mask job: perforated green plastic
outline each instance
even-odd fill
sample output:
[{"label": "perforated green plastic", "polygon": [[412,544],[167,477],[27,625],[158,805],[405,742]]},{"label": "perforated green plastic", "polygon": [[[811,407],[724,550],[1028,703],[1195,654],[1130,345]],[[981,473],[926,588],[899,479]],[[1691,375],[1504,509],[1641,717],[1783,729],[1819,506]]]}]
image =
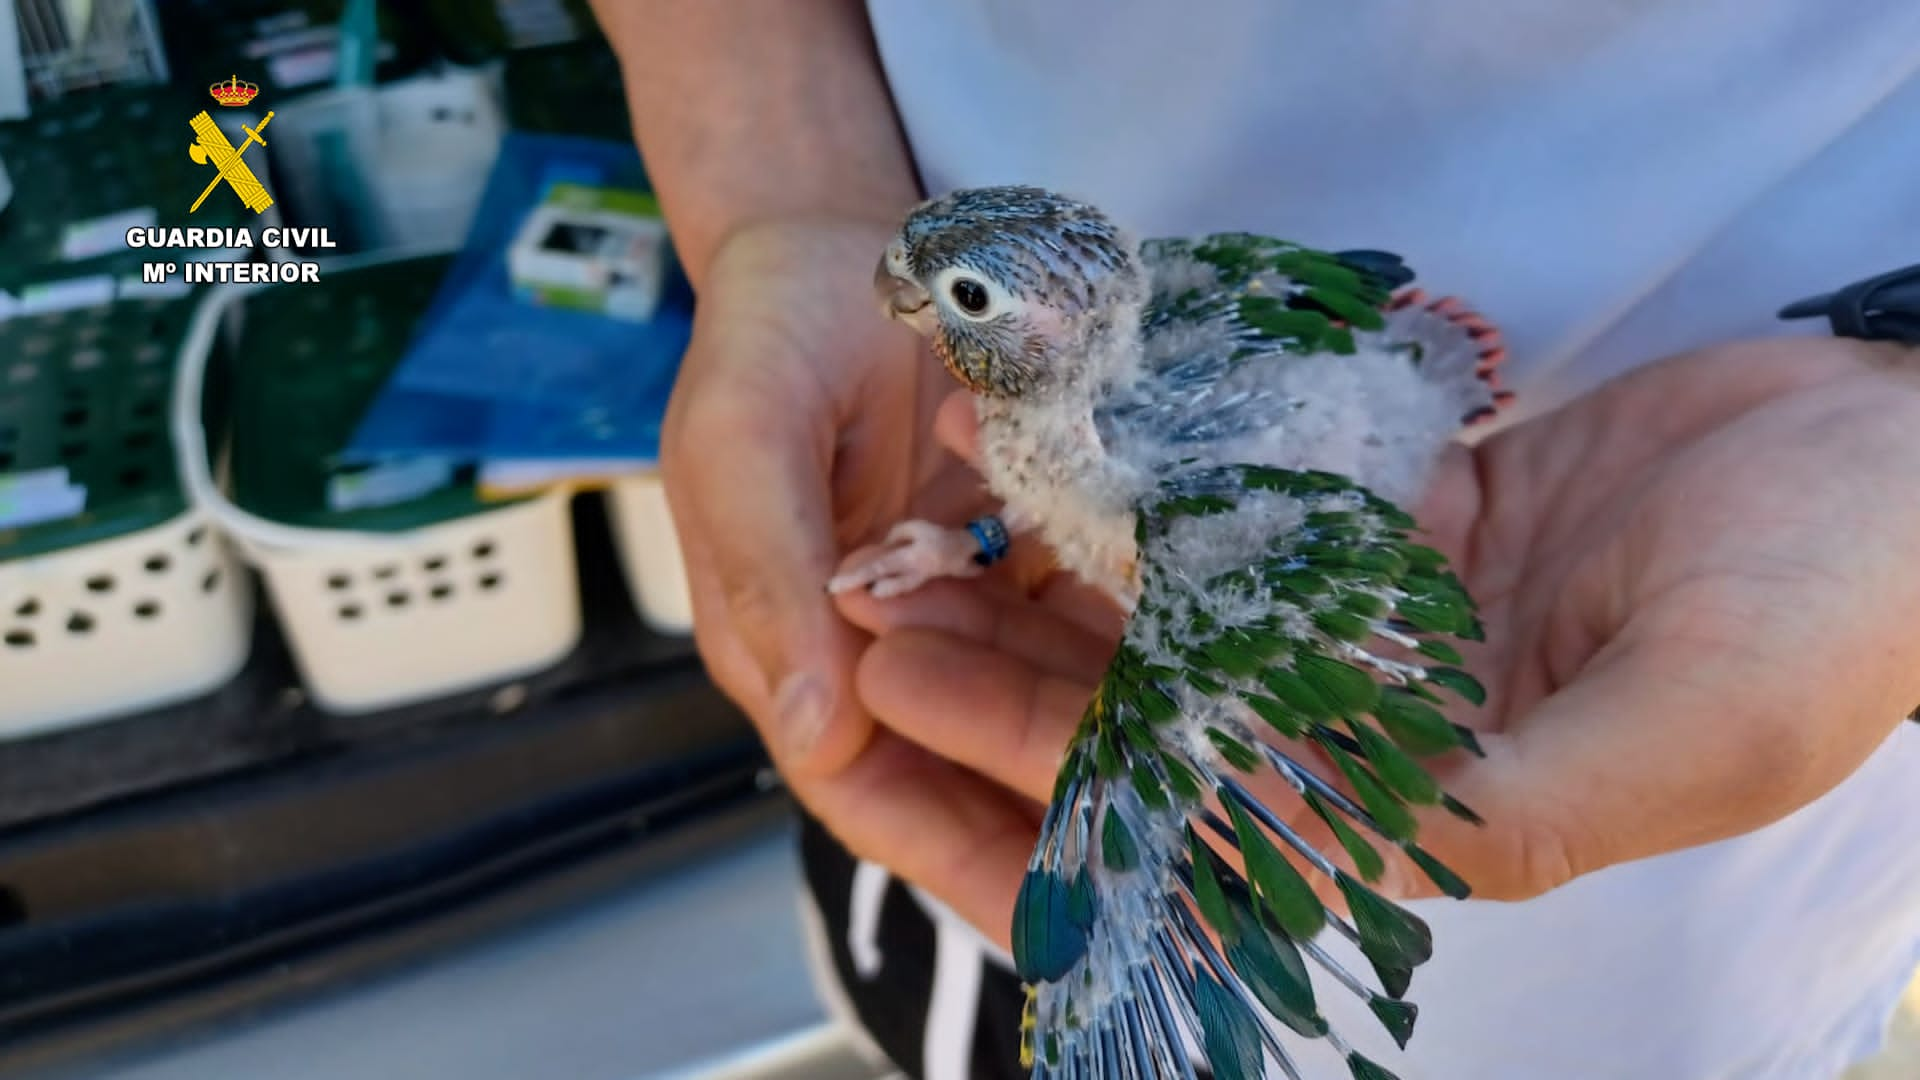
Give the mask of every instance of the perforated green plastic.
[{"label": "perforated green plastic", "polygon": [[75,517],[0,532],[0,562],[65,549],[153,527],[185,511],[186,503],[178,482],[168,429],[168,412],[178,349],[193,311],[194,296],[167,300],[125,300],[106,306],[0,320],[0,476],[65,466],[70,479],[87,487],[87,509]]},{"label": "perforated green plastic", "polygon": [[504,505],[480,499],[468,475],[451,487],[395,505],[340,511],[330,508],[326,495],[341,452],[364,412],[400,361],[453,258],[433,256],[320,275],[319,283],[268,286],[244,298],[242,330],[232,358],[232,498],[249,513],[288,525],[391,533],[440,523]]},{"label": "perforated green plastic", "polygon": [[633,136],[617,60],[604,39],[591,39],[511,52],[505,61],[503,77],[509,126],[514,130],[534,133],[574,135],[630,143]]},{"label": "perforated green plastic", "polygon": [[[537,6],[510,0],[421,0],[428,13],[436,44],[454,62],[467,64],[480,63],[512,52],[514,35],[501,14],[502,7],[519,7],[523,9],[518,15],[524,30],[533,30],[526,25],[528,15],[538,15]],[[570,20],[574,29],[589,35],[597,35],[597,23],[587,0],[561,0],[557,6]],[[542,19],[539,29],[546,32],[556,28]]]},{"label": "perforated green plastic", "polygon": [[[279,76],[291,70],[263,56],[263,45],[276,37],[307,38],[307,48],[282,47],[278,55],[287,56],[332,43],[331,29],[342,20],[346,0],[165,0],[155,5],[175,84],[196,88],[234,76],[262,87],[261,106],[276,109],[294,93],[326,88],[333,70],[325,65],[316,73],[309,64],[304,75],[291,84],[282,84]],[[429,59],[433,47],[410,4],[387,2],[376,6],[383,58],[375,71],[380,82],[402,77],[420,69]]]},{"label": "perforated green plastic", "polygon": [[[215,174],[213,167],[194,163],[188,151],[196,136],[188,122],[200,111],[222,109],[204,92],[197,97],[177,87],[104,88],[73,94],[36,108],[28,119],[0,124],[0,155],[16,188],[11,202],[0,215],[0,288],[15,289],[29,281],[103,271],[134,274],[143,259],[182,259],[184,254],[128,249],[123,236],[113,236],[105,254],[72,261],[63,257],[63,241],[69,226],[144,207],[154,208],[157,226],[260,226],[259,217],[228,192],[215,191],[195,213],[189,208]],[[255,170],[265,170],[265,154],[256,146],[245,157]]]}]

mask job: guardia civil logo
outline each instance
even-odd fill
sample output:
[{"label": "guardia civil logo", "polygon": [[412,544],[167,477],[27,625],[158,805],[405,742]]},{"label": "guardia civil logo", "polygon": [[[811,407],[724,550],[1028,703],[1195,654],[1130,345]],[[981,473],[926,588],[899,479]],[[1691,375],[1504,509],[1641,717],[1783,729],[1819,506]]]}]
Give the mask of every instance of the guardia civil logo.
[{"label": "guardia civil logo", "polygon": [[[139,285],[182,287],[221,284],[315,283],[319,278],[319,265],[296,256],[296,252],[318,252],[337,247],[324,226],[296,227],[281,225],[278,211],[263,227],[134,225],[125,231],[127,248],[185,255],[168,261],[142,262]],[[195,138],[187,149],[192,161],[211,172],[202,191],[185,210],[194,215],[211,199],[235,198],[259,216],[276,204],[261,177],[269,175],[265,151],[248,156],[250,148],[268,146],[263,133],[276,114],[268,109],[255,125],[237,124],[246,137],[237,145],[205,109],[189,120]],[[259,87],[234,75],[207,88],[213,99],[224,109],[249,106],[261,92]]]},{"label": "guardia civil logo", "polygon": [[[202,110],[189,122],[197,137],[189,149],[190,156],[197,164],[214,166],[216,174],[190,208],[190,212],[197,212],[214,190],[224,184],[250,209],[258,215],[274,204],[272,197],[244,159],[247,149],[257,143],[263,147],[267,144],[261,134],[273,118],[273,111],[268,111],[256,127],[242,125],[247,137],[236,150],[206,111]],[[258,86],[233,76],[226,82],[213,84],[209,89],[215,100],[223,107],[241,107],[250,104],[259,92]]]}]

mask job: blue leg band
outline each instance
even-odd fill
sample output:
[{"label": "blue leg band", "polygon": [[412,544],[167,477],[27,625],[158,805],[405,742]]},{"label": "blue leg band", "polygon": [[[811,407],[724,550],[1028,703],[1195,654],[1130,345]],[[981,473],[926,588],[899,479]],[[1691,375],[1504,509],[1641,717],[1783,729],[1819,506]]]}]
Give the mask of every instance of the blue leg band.
[{"label": "blue leg band", "polygon": [[981,517],[967,524],[967,531],[974,537],[981,550],[973,556],[973,561],[982,567],[990,566],[1007,556],[1010,543],[1008,533],[1003,523],[996,517]]}]

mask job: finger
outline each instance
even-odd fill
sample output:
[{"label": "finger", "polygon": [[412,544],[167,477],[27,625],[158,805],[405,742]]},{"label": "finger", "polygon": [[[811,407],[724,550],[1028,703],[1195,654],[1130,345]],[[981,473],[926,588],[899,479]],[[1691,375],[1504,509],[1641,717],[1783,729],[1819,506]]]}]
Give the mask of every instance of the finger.
[{"label": "finger", "polygon": [[973,396],[965,391],[954,391],[943,400],[935,415],[935,435],[939,442],[951,452],[977,469],[980,463],[980,449],[977,414]]},{"label": "finger", "polygon": [[731,632],[719,591],[717,579],[703,547],[683,546],[693,617],[693,636],[696,647],[711,679],[727,696],[753,717],[763,716],[768,706],[768,695],[760,669],[738,636]]},{"label": "finger", "polygon": [[[763,394],[741,387],[701,393],[679,410],[663,455],[667,494],[686,550],[699,550],[705,586],[716,600],[705,613],[707,639],[737,639],[760,676],[757,697],[766,707],[750,711],[785,772],[829,772],[848,761],[864,742],[871,727],[853,702],[848,682],[857,645],[854,632],[837,617],[822,588],[836,556],[830,513],[831,435],[822,411],[802,401],[771,401]],[[708,452],[714,446],[727,446],[725,454]]]},{"label": "finger", "polygon": [[[857,682],[864,702],[886,728],[936,754],[969,767],[1042,803],[1051,797],[1060,766],[1091,694],[1089,684],[1041,669],[1014,657],[931,631],[906,631],[879,638],[860,664]],[[1275,773],[1265,771],[1241,780],[1305,841],[1351,874],[1355,866],[1329,830]],[[1407,900],[1437,894],[1438,890],[1385,841],[1373,841],[1385,862],[1385,873],[1371,883],[1385,895]],[[1309,864],[1297,865],[1324,902],[1339,912],[1345,902],[1333,879]],[[1333,770],[1319,764],[1297,744],[1284,748],[1304,768],[1324,777]]]},{"label": "finger", "polygon": [[908,629],[939,631],[1021,658],[1046,671],[1092,686],[1098,681],[1113,654],[1113,638],[1093,633],[1051,608],[1029,600],[1012,589],[973,582],[940,581],[929,584],[911,594],[883,600],[857,594],[847,596],[840,607],[850,621],[877,638]]},{"label": "finger", "polygon": [[[1784,677],[1775,643],[1758,650],[1746,646],[1755,625],[1788,634],[1793,613],[1727,610],[1704,621],[1700,614],[1728,600],[1681,590],[1671,605],[1645,611],[1584,665],[1578,677],[1511,721],[1504,737],[1482,738],[1489,756],[1445,778],[1449,789],[1489,820],[1485,830],[1464,830],[1440,823],[1433,849],[1483,894],[1512,899],[1532,897],[1593,870],[1737,836],[1772,823],[1829,790],[1868,757],[1893,723],[1838,712],[1819,681]],[[1791,649],[1795,670],[1848,670],[1849,658],[1810,638]],[[1823,620],[1799,597],[1798,605],[1815,625]]]},{"label": "finger", "polygon": [[1092,683],[1067,678],[992,646],[951,634],[924,630],[903,630],[877,639],[860,661],[856,678],[862,702],[886,728],[939,755],[966,766],[1037,801],[1046,802],[1078,722],[1092,694]]},{"label": "finger", "polygon": [[1476,469],[1474,449],[1462,443],[1454,442],[1444,447],[1435,465],[1416,514],[1419,530],[1415,537],[1421,543],[1434,548],[1446,556],[1458,574],[1471,580],[1472,570],[1468,542],[1474,523],[1480,516],[1482,497]]},{"label": "finger", "polygon": [[1108,642],[1116,641],[1121,637],[1129,614],[1115,602],[1111,595],[1100,589],[1086,584],[1073,575],[1058,571],[1050,576],[1035,593],[1036,602],[1057,614],[1066,621]]},{"label": "finger", "polygon": [[885,731],[876,733],[866,750],[830,781],[796,781],[795,792],[846,848],[858,856],[886,865],[896,874],[941,899],[965,919],[1007,949],[1015,894],[1038,835],[1037,818],[1008,792]]}]

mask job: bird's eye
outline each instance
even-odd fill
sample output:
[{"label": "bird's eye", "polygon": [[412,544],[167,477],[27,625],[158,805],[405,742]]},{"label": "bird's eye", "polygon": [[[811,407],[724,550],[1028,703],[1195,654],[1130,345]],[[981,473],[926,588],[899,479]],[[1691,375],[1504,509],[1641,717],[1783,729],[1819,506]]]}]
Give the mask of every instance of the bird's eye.
[{"label": "bird's eye", "polygon": [[952,298],[962,311],[977,316],[985,313],[990,303],[989,293],[984,285],[971,278],[961,277],[955,279],[950,286],[949,291]]}]

